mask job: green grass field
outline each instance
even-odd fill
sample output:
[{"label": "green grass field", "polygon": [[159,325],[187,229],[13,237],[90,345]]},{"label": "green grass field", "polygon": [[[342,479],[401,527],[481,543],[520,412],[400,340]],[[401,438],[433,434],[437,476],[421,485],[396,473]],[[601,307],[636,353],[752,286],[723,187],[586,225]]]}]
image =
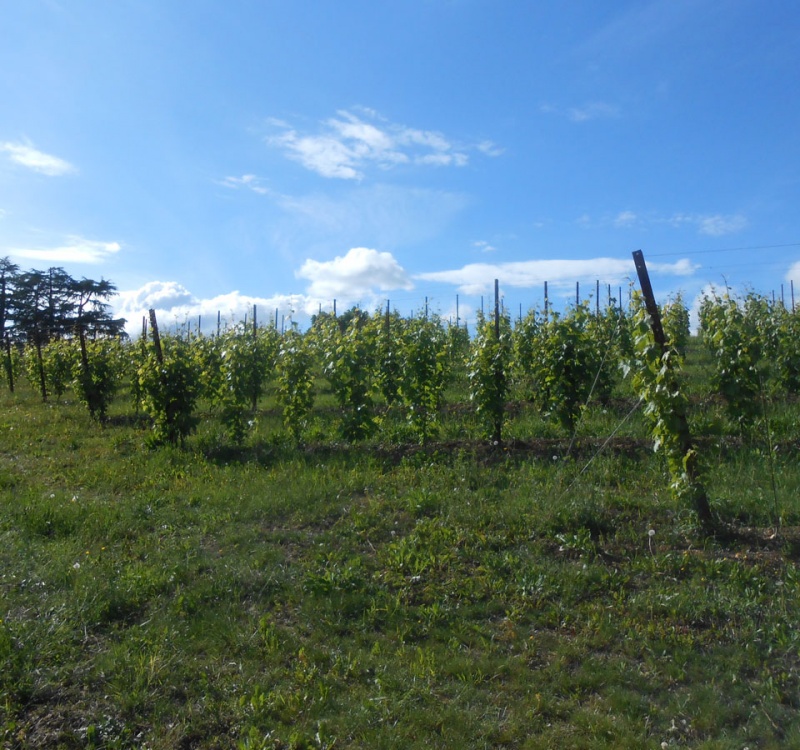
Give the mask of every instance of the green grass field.
[{"label": "green grass field", "polygon": [[349,446],[332,436],[335,415],[322,399],[306,447],[294,448],[282,433],[279,411],[268,396],[261,401],[258,427],[242,449],[225,446],[217,420],[207,413],[186,448],[145,449],[146,424],[120,395],[104,428],[94,423],[70,395],[44,405],[23,383],[16,393],[0,392],[0,745],[5,748],[658,748],[800,748],[800,460],[800,404],[770,402],[771,456],[764,423],[746,435],[737,433],[713,398],[703,394],[704,368],[699,356],[689,370],[697,432],[711,504],[722,522],[717,536],[703,536],[690,513],[671,498],[661,458],[653,454],[640,413],[634,414],[601,452],[597,451],[634,404],[624,394],[605,408],[590,408],[568,457],[569,437],[521,404],[514,407],[503,446],[482,444],[467,406],[447,408],[439,439],[422,448],[407,440],[399,420],[393,439]]}]

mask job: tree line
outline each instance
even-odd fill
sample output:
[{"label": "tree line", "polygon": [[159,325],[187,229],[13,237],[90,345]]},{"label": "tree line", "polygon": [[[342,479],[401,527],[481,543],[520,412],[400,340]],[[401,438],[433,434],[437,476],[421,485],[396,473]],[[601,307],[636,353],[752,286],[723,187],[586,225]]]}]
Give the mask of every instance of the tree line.
[{"label": "tree line", "polygon": [[54,340],[86,336],[91,338],[124,336],[125,319],[113,318],[108,300],[116,291],[116,286],[110,281],[103,279],[99,281],[86,278],[74,279],[61,267],[52,267],[44,271],[33,269],[24,272],[7,257],[0,259],[0,332],[4,345],[11,344],[42,346]]},{"label": "tree line", "polygon": [[125,319],[113,318],[108,300],[116,291],[116,286],[108,280],[74,279],[61,267],[52,267],[44,271],[33,269],[24,272],[6,256],[0,260],[0,341],[9,387],[13,390],[12,348],[30,347],[36,354],[36,369],[42,395],[46,399],[46,381],[42,350],[49,343],[64,340],[75,340],[79,342],[80,368],[78,379],[84,381],[91,409],[97,397],[87,351],[87,340],[125,337]]}]

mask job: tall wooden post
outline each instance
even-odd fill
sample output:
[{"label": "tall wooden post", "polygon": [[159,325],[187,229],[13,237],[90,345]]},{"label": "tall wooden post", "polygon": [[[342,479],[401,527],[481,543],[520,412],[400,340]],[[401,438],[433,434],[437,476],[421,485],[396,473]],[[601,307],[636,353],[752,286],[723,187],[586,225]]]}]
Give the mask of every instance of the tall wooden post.
[{"label": "tall wooden post", "polygon": [[[713,520],[708,499],[704,488],[699,478],[699,470],[697,464],[697,458],[688,424],[687,413],[682,409],[672,415],[677,423],[681,453],[684,458],[685,472],[696,489],[693,499],[696,512],[701,523],[707,524]],[[655,342],[659,346],[662,356],[662,363],[668,349],[658,306],[655,300],[647,269],[642,251],[638,250],[633,252],[633,257],[644,299],[646,309],[649,315]]]},{"label": "tall wooden post", "polygon": [[496,339],[500,339],[500,283],[496,278],[494,281],[494,335]]},{"label": "tall wooden post", "polygon": [[150,327],[157,360],[159,365],[163,365],[163,356],[155,309],[150,308],[149,311]]}]

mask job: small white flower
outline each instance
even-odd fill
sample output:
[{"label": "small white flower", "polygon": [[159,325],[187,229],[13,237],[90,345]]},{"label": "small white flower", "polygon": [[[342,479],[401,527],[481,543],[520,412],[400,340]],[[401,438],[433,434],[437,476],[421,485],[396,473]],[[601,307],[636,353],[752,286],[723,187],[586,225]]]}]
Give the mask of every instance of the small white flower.
[{"label": "small white flower", "polygon": [[655,529],[651,529],[648,531],[648,535],[650,538],[654,537],[655,533]]},{"label": "small white flower", "polygon": [[79,562],[75,562],[72,567],[73,567],[74,570],[79,570],[81,566]]}]

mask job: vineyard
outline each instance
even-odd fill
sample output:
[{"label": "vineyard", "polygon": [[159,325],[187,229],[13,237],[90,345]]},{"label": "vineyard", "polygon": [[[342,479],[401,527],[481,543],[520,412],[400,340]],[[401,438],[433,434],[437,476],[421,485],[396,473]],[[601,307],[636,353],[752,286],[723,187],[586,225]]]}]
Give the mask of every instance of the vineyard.
[{"label": "vineyard", "polygon": [[[498,447],[506,436],[513,444],[544,438],[568,441],[567,455],[577,440],[604,436],[591,430],[589,415],[613,414],[640,403],[657,447],[669,453],[670,435],[677,435],[673,415],[686,412],[689,398],[723,406],[726,426],[742,437],[763,434],[774,402],[800,394],[800,314],[752,294],[740,301],[727,296],[706,299],[700,310],[700,342],[711,362],[708,388],[697,394],[682,369],[690,338],[689,313],[680,296],[661,310],[667,348],[660,349],[654,340],[650,318],[638,296],[627,311],[610,302],[608,309],[591,311],[589,302],[575,304],[564,313],[532,311],[514,321],[499,306],[490,318],[480,313],[472,338],[466,327],[449,325],[427,311],[406,319],[394,312],[350,310],[340,317],[320,312],[306,333],[239,323],[208,337],[185,328],[163,335],[151,310],[151,329],[134,341],[113,336],[65,336],[8,348],[4,363],[9,391],[24,377],[45,402],[71,397],[81,402],[98,425],[108,425],[109,410],[115,402],[117,422],[126,412],[148,426],[147,445],[184,444],[202,419],[219,425],[216,446],[242,449],[251,437],[276,444],[289,439],[296,447],[344,442],[374,445],[429,444],[448,437],[446,414],[458,414],[457,437],[467,445],[486,440]],[[260,418],[280,412],[283,429],[267,435],[256,429]],[[680,468],[670,470],[673,483],[678,481]]]},{"label": "vineyard", "polygon": [[792,624],[800,613],[800,502],[800,313],[753,294],[706,298],[695,337],[680,296],[660,310],[667,345],[654,339],[652,317],[636,294],[629,306],[578,303],[561,312],[535,310],[515,319],[499,305],[468,331],[425,311],[406,319],[390,310],[319,313],[305,332],[239,322],[210,335],[150,323],[135,341],[96,329],[20,341],[5,348],[0,457],[0,737],[3,747],[317,747],[788,747],[800,743],[800,638]]}]

